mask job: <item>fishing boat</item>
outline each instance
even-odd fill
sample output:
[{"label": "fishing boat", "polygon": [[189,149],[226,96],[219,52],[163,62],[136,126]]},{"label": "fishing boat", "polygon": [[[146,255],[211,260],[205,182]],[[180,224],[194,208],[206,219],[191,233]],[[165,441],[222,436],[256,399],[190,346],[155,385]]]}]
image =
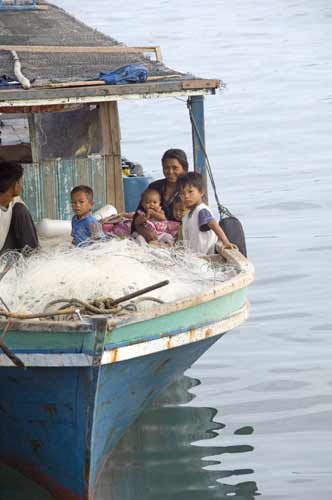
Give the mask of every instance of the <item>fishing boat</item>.
[{"label": "fishing boat", "polygon": [[[105,461],[125,432],[149,403],[190,366],[220,337],[246,320],[249,309],[245,291],[254,278],[254,269],[249,260],[235,250],[223,250],[215,259],[214,265],[230,263],[236,271],[228,280],[210,289],[141,311],[131,312],[123,316],[89,315],[70,320],[8,318],[0,314],[0,331],[7,331],[0,353],[0,464],[34,481],[57,500],[91,500]],[[118,104],[122,100],[145,99],[148,106],[150,98],[186,97],[190,112],[195,170],[205,175],[206,161],[204,139],[204,95],[215,94],[221,84],[220,80],[199,78],[172,70],[163,65],[160,47],[129,47],[84,25],[62,10],[48,3],[33,1],[22,9],[14,2],[0,2],[0,65],[6,77],[0,88],[0,120],[28,121],[29,139],[28,144],[0,145],[0,158],[21,160],[25,169],[23,197],[36,222],[46,217],[52,219],[70,219],[69,192],[75,184],[88,184],[94,189],[96,208],[110,203],[120,212],[126,208],[126,194],[136,192],[138,197],[146,185],[145,177],[122,177]],[[114,71],[122,65],[143,64],[149,76],[144,82],[110,85],[100,78],[100,73]]]}]

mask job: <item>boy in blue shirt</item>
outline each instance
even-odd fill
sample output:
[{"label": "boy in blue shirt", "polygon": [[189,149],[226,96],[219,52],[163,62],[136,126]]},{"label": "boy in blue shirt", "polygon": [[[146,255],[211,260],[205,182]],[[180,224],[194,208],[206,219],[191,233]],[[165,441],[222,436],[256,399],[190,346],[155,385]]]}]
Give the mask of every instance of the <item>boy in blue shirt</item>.
[{"label": "boy in blue shirt", "polygon": [[71,203],[73,211],[75,214],[72,220],[72,230],[73,244],[76,246],[81,246],[90,240],[103,239],[105,236],[102,230],[102,226],[92,214],[93,200],[93,191],[89,186],[80,185],[73,188],[71,192]]}]

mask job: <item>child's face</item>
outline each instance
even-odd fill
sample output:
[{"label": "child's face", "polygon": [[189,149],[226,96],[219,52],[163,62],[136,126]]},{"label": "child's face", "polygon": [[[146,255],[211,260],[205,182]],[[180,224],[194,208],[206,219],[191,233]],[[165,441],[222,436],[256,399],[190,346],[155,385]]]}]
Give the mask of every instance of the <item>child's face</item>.
[{"label": "child's face", "polygon": [[73,211],[78,218],[80,218],[84,216],[90,212],[92,208],[93,204],[92,200],[88,196],[86,193],[82,192],[77,192],[72,194],[71,201]]},{"label": "child's face", "polygon": [[149,209],[151,209],[156,210],[160,208],[160,196],[158,192],[149,192],[143,197],[142,202],[142,206],[145,211]]},{"label": "child's face", "polygon": [[186,185],[181,189],[180,196],[185,208],[190,209],[200,204],[201,202],[203,193],[196,187],[191,185]]},{"label": "child's face", "polygon": [[177,221],[181,221],[187,210],[186,209],[183,203],[179,202],[175,204],[173,208],[173,214],[175,218]]}]

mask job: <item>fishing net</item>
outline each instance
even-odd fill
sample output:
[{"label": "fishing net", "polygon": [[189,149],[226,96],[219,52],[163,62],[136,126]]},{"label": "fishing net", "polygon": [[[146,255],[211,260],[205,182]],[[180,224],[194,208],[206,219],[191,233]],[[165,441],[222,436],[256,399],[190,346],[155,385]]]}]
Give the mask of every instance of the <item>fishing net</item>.
[{"label": "fishing net", "polygon": [[[210,262],[179,247],[169,248],[157,248],[149,246],[141,246],[130,240],[113,239],[105,242],[95,243],[85,248],[76,248],[67,243],[44,245],[41,251],[32,255],[26,259],[15,254],[12,259],[12,265],[0,281],[0,297],[11,311],[36,313],[43,310],[49,302],[62,298],[67,299],[94,300],[100,297],[110,297],[114,299],[141,289],[168,278],[171,284],[147,294],[165,302],[169,302],[208,290],[233,276],[237,273],[236,269],[228,265]],[[138,300],[138,309],[153,307],[156,303]],[[10,254],[0,257],[0,271],[4,268]]]}]

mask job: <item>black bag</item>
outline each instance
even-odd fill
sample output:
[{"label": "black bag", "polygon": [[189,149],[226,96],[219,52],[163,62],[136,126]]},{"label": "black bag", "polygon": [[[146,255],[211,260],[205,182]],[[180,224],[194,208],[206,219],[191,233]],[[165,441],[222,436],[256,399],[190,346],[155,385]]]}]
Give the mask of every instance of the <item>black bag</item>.
[{"label": "black bag", "polygon": [[247,258],[246,244],[244,231],[241,222],[237,218],[231,215],[225,217],[221,217],[219,223],[220,227],[222,228],[230,242],[235,244],[238,248],[241,253]]}]

